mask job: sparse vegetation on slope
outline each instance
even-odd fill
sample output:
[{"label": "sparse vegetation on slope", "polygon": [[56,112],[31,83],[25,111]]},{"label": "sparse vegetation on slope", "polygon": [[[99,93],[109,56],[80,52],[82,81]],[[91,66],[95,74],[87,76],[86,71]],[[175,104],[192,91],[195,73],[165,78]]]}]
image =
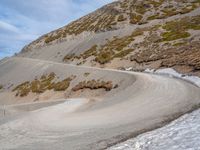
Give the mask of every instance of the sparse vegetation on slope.
[{"label": "sparse vegetation on slope", "polygon": [[135,24],[139,23],[142,19],[143,18],[142,15],[138,15],[134,13],[130,15],[130,22],[131,24]]},{"label": "sparse vegetation on slope", "polygon": [[161,40],[166,41],[171,41],[184,38],[190,37],[190,33],[182,31],[176,31],[178,32],[169,31],[171,32],[166,32],[162,33],[162,35],[163,39]]},{"label": "sparse vegetation on slope", "polygon": [[98,81],[94,80],[89,80],[91,81],[86,81],[80,82],[74,87],[71,89],[74,91],[76,91],[87,88],[92,90],[99,89],[103,88],[104,89],[107,91],[109,91],[113,89],[113,86],[112,81],[106,81],[108,82],[97,80]]},{"label": "sparse vegetation on slope", "polygon": [[122,14],[118,16],[117,21],[120,22],[127,20],[126,16],[125,18],[123,14]]},{"label": "sparse vegetation on slope", "polygon": [[[44,43],[44,39],[46,39],[46,43],[50,43],[56,40],[60,42],[69,35],[76,35],[87,31],[91,32],[91,39],[86,32],[81,36],[82,42],[73,44],[71,48],[69,45],[69,53],[65,56],[63,47],[58,51],[62,52],[54,59],[61,62],[60,58],[65,62],[80,65],[88,65],[100,67],[110,67],[119,68],[123,66],[127,67],[131,65],[142,70],[147,67],[154,68],[169,66],[176,66],[174,57],[178,57],[178,53],[181,57],[177,59],[177,65],[186,66],[195,70],[196,70],[197,66],[189,60],[188,56],[193,57],[188,51],[183,51],[185,55],[181,55],[178,50],[180,47],[185,48],[193,47],[192,43],[198,43],[199,39],[200,19],[197,8],[199,9],[200,5],[200,0],[194,0],[189,1],[171,0],[167,1],[161,0],[146,0],[142,1],[138,0],[121,0],[108,5],[64,27],[50,33],[43,37],[43,41],[38,39],[37,42]],[[78,40],[75,36],[69,36],[69,40],[75,41]],[[191,51],[198,55],[198,51],[193,49]],[[100,32],[106,32],[109,31],[109,33],[101,34],[97,34]],[[197,64],[198,58],[192,58]],[[88,45],[88,49],[82,49]],[[86,34],[86,39],[82,39]],[[78,47],[83,43],[83,47]],[[120,28],[124,28],[121,30],[117,30]],[[49,60],[54,60],[53,57]],[[136,31],[135,28],[139,28]],[[146,25],[141,25],[146,23]]]},{"label": "sparse vegetation on slope", "polygon": [[53,87],[54,91],[65,91],[69,86],[72,79],[71,78],[67,78],[62,81],[55,83],[54,83]]},{"label": "sparse vegetation on slope", "polygon": [[[57,81],[57,77],[55,73],[52,72],[52,73],[46,75],[42,75],[39,79],[36,78],[35,80],[31,81],[27,81],[20,84],[15,87],[15,88],[11,91],[16,92],[16,96],[24,97],[28,95],[30,92],[39,94],[43,93],[48,90],[60,91],[64,91],[68,89],[72,80],[76,78],[76,76],[72,76],[68,77],[63,80],[59,81]],[[104,88],[106,91],[109,91],[113,89],[118,87],[118,85],[113,86],[112,81],[108,81],[94,80],[94,79],[92,80],[79,82],[77,85],[72,88],[72,91],[79,91],[77,90],[88,88],[92,90]],[[87,72],[83,74],[85,78],[86,77],[87,77],[91,74]]]},{"label": "sparse vegetation on slope", "polygon": [[27,81],[17,86],[13,89],[13,93],[15,91],[17,92],[16,95],[17,96],[23,97],[28,95],[30,92],[35,93],[42,93],[48,90],[60,91],[64,91],[69,87],[70,83],[73,78],[74,77],[69,77],[61,81],[57,82],[55,82],[56,75],[53,72],[47,75],[43,75],[39,78],[41,79],[36,79],[32,81]]},{"label": "sparse vegetation on slope", "polygon": [[87,72],[83,74],[85,75],[83,76],[87,77],[91,74]]},{"label": "sparse vegetation on slope", "polygon": [[[176,66],[175,61],[171,61],[175,56],[177,54],[181,55],[178,50],[180,46],[190,47],[184,41],[180,41],[186,38],[190,39],[191,37],[190,32],[193,30],[200,30],[200,16],[187,17],[174,21],[167,22],[163,25],[156,25],[152,27],[143,28],[134,30],[131,35],[119,38],[114,36],[112,40],[108,40],[106,44],[102,45],[93,45],[90,49],[85,51],[84,53],[79,56],[74,55],[71,60],[73,60],[76,58],[80,58],[85,61],[88,57],[92,57],[94,61],[100,64],[105,64],[112,61],[115,58],[124,58],[127,56],[131,56],[130,59],[129,60],[138,62],[139,64],[162,60],[162,66]],[[177,65],[184,65],[192,67],[196,70],[198,67],[191,62],[188,57],[183,55],[183,56],[177,59]],[[142,39],[139,43],[134,42],[137,37],[141,35]],[[134,51],[136,47],[142,49],[131,55]],[[191,56],[189,53],[184,51],[184,54]],[[198,51],[190,50],[197,54],[198,56]],[[176,52],[174,55],[172,51]],[[186,63],[179,63],[183,61]],[[198,50],[197,46],[196,47]]]},{"label": "sparse vegetation on slope", "polygon": [[129,45],[133,42],[135,37],[142,35],[143,35],[144,30],[142,29],[136,29],[131,35],[120,38],[116,37],[109,41],[109,39],[106,44],[102,45],[95,45],[91,47],[91,48],[80,55],[71,54],[67,54],[63,59],[65,62],[69,60],[73,61],[74,59],[78,59],[82,58],[84,60],[91,56],[95,57],[94,60],[95,61],[101,64],[104,64],[109,62],[115,58],[123,58],[135,50],[132,48],[128,48],[128,44]]},{"label": "sparse vegetation on slope", "polygon": [[72,54],[67,54],[63,59],[64,62],[66,62],[70,60],[73,60],[75,58],[75,54],[74,53]]},{"label": "sparse vegetation on slope", "polygon": [[0,85],[0,90],[4,88],[2,87],[4,86]]},{"label": "sparse vegetation on slope", "polygon": [[[168,1],[160,0],[149,0],[141,1],[133,0],[135,1],[129,0],[122,0],[124,1],[115,2],[106,6],[105,6],[98,10],[73,22],[66,26],[50,33],[33,42],[32,44],[39,44],[44,42],[48,44],[54,41],[63,39],[70,35],[77,35],[86,31],[91,32],[102,32],[119,29],[116,25],[121,24],[138,24],[138,25],[142,24],[147,23],[148,20],[160,19],[164,19],[175,15],[188,13],[192,11],[200,6],[200,2],[198,0],[190,2],[191,1],[182,1],[184,2],[173,0]],[[174,2],[179,4],[174,6]],[[27,49],[28,47],[24,48]]]},{"label": "sparse vegetation on slope", "polygon": [[166,23],[163,27],[166,31],[167,32],[162,33],[163,41],[171,41],[183,38],[186,38],[190,36],[190,33],[188,31],[189,29],[196,30],[200,30],[200,16],[196,16],[194,17],[190,17],[192,18],[187,17],[179,20],[177,21],[171,21]]},{"label": "sparse vegetation on slope", "polygon": [[146,50],[139,52],[131,57],[131,61],[135,61],[140,64],[142,63],[146,63],[159,60],[160,62],[161,60],[161,66],[159,67],[168,67],[181,66],[185,66],[189,67],[194,71],[200,70],[200,46],[198,42],[192,42],[194,43],[186,44],[186,43],[182,45],[181,44],[175,47],[172,47],[167,49],[159,48]]},{"label": "sparse vegetation on slope", "polygon": [[82,54],[81,55],[82,58],[85,59],[86,59],[91,56],[95,56],[97,54],[97,50],[98,46],[96,45],[93,46],[89,49],[87,50]]}]

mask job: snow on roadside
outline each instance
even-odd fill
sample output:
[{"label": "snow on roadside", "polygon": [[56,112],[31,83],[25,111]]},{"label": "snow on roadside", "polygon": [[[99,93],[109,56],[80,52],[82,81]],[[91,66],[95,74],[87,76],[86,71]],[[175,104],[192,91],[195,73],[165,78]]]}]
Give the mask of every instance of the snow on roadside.
[{"label": "snow on roadside", "polygon": [[184,75],[179,73],[173,69],[171,68],[166,68],[164,69],[160,69],[156,70],[152,69],[146,69],[145,72],[150,73],[160,74],[163,75],[167,75],[171,77],[175,77],[183,79],[187,81],[189,81],[198,86],[199,88],[200,86],[200,78],[196,76],[194,76]]},{"label": "snow on roadside", "polygon": [[159,129],[154,130],[140,135],[135,138],[131,139],[119,144],[109,148],[108,150],[200,150],[200,109],[196,111],[195,111],[190,114],[187,114],[174,121],[168,125]]},{"label": "snow on roadside", "polygon": [[[108,150],[200,150],[200,109],[199,109],[189,114],[186,114],[170,123],[170,124],[158,129],[142,134],[134,138],[133,138],[109,148]],[[183,79],[191,82],[195,84],[200,87],[200,78],[195,76],[182,75],[171,68],[167,68],[165,69],[154,70],[152,69],[146,69],[145,72],[158,74],[165,75],[172,77],[175,77]]]}]

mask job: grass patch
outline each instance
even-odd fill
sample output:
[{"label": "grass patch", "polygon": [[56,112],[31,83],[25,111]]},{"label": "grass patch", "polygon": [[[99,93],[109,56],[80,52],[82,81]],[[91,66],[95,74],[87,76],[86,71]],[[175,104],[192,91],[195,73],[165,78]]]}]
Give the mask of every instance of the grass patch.
[{"label": "grass patch", "polygon": [[87,77],[91,74],[88,72],[87,72],[83,74],[85,75],[83,76]]},{"label": "grass patch", "polygon": [[[126,47],[135,40],[134,37],[138,36],[143,35],[143,29],[139,29],[139,28],[135,30],[131,35],[122,37],[122,38],[115,37],[114,36],[112,40],[108,40],[106,44],[102,45],[95,45],[90,48],[83,53],[78,56],[72,55],[68,55],[62,60],[65,61],[72,60],[76,58],[81,58],[84,60],[85,60],[89,57],[93,56],[95,57],[94,60],[95,61],[101,64],[105,64],[109,62],[115,58],[122,58],[126,56],[131,52],[134,50]],[[81,62],[80,66],[82,64]]]},{"label": "grass patch", "polygon": [[150,16],[146,19],[148,20],[152,20],[159,19],[160,14],[159,16],[159,14],[155,14],[155,15]]},{"label": "grass patch", "polygon": [[103,51],[99,53],[95,59],[95,61],[101,63],[99,64],[104,64],[109,62],[112,58],[113,52],[111,51]]},{"label": "grass patch", "polygon": [[67,54],[63,59],[64,62],[66,62],[70,60],[73,60],[75,56],[74,52],[73,54]]},{"label": "grass patch", "polygon": [[55,83],[53,86],[54,91],[65,91],[69,86],[72,79],[71,78],[67,78],[62,81]]},{"label": "grass patch", "polygon": [[130,35],[133,37],[134,37],[138,36],[143,35],[144,32],[143,29],[138,28]]},{"label": "grass patch", "polygon": [[43,75],[38,79],[36,79],[30,82],[31,81],[27,81],[17,86],[12,90],[13,92],[15,91],[17,92],[16,95],[17,96],[23,97],[28,95],[30,92],[39,94],[44,92],[48,90],[61,91],[65,91],[69,86],[72,79],[73,78],[69,77],[63,80],[58,82],[54,82],[55,78],[56,78],[56,74],[52,72],[53,73],[51,73],[47,75]]},{"label": "grass patch", "polygon": [[91,56],[96,55],[97,51],[97,47],[99,46],[95,45],[93,46],[89,49],[87,50],[82,54],[81,55],[82,58],[85,59],[86,59]]},{"label": "grass patch", "polygon": [[99,89],[103,88],[104,89],[107,91],[109,91],[113,89],[113,86],[112,81],[105,81],[107,82],[98,80],[97,81],[95,80],[89,80],[91,81],[86,81],[80,82],[74,87],[71,89],[74,91],[78,91],[82,89],[86,89],[87,88],[92,90]]},{"label": "grass patch", "polygon": [[114,55],[114,58],[122,58],[126,56],[132,52],[134,50],[132,49],[128,49],[123,51],[122,51]]},{"label": "grass patch", "polygon": [[177,21],[175,21],[167,22],[163,27],[163,29],[166,29],[168,31],[174,31],[174,32],[178,30],[179,31],[191,29],[196,30],[200,30],[200,15],[192,17],[188,18],[190,17],[186,17]]},{"label": "grass patch", "polygon": [[[148,20],[160,19],[169,17],[174,15],[181,14],[189,13],[190,12],[198,7],[199,7],[199,0],[189,2],[185,1],[183,2],[179,1],[177,6],[176,4],[176,9],[172,7],[170,7],[174,4],[170,1],[169,0],[170,5],[168,7],[168,2],[167,2],[163,0],[149,0],[145,1],[142,1],[135,3],[135,1],[127,1],[119,2],[119,4],[122,9],[122,11],[115,8],[112,5],[107,7],[103,7],[99,12],[100,13],[93,13],[84,17],[80,18],[79,20],[75,21],[64,27],[47,35],[48,36],[44,36],[38,40],[34,41],[37,43],[45,41],[46,45],[56,40],[65,38],[69,35],[77,35],[83,33],[84,31],[93,32],[103,32],[116,29],[116,25],[120,22],[126,21],[130,17],[130,23],[133,24],[139,24],[147,22],[142,20],[144,14],[148,14],[147,13],[145,13],[150,11],[155,12],[161,9],[162,13],[161,13],[157,15],[149,16]],[[128,18],[127,15],[129,16]]]},{"label": "grass patch", "polygon": [[181,31],[183,32],[175,32],[171,31],[173,32],[165,32],[161,34],[163,38],[161,39],[164,41],[171,41],[184,38],[190,37],[190,33],[186,32]]},{"label": "grass patch", "polygon": [[178,10],[177,12],[176,9],[172,8],[166,8],[161,11],[165,14],[161,15],[164,17],[162,18],[165,18],[179,14]]},{"label": "grass patch", "polygon": [[20,95],[18,96],[22,97],[27,96],[30,91],[29,84],[31,83],[28,81],[25,82],[15,87],[12,91],[17,91],[16,96]]},{"label": "grass patch", "polygon": [[192,18],[186,17],[177,21],[171,21],[166,23],[163,27],[166,31],[167,32],[162,33],[163,41],[171,41],[179,39],[186,38],[190,36],[190,35],[191,34],[186,31],[190,29],[196,30],[200,30],[200,14],[199,16],[191,17]]},{"label": "grass patch", "polygon": [[172,45],[176,47],[187,45],[186,44],[188,43],[184,42],[178,42]]},{"label": "grass patch", "polygon": [[117,21],[120,22],[127,20],[127,18],[125,18],[123,14],[122,14],[118,16]]},{"label": "grass patch", "polygon": [[150,4],[151,4],[155,7],[157,8],[158,7],[162,5],[164,1],[164,0],[155,1],[153,0],[149,0]]},{"label": "grass patch", "polygon": [[47,44],[52,42],[56,40],[61,38],[62,36],[62,34],[63,33],[59,32],[54,35],[50,35],[45,38],[45,43]]},{"label": "grass patch", "polygon": [[0,85],[0,90],[4,88],[2,87],[4,86]]},{"label": "grass patch", "polygon": [[135,6],[135,11],[140,14],[145,14],[146,12],[146,7],[145,9],[143,2],[142,4]]},{"label": "grass patch", "polygon": [[130,23],[132,24],[136,24],[140,22],[142,20],[143,16],[142,15],[138,15],[134,13],[132,14],[130,14]]}]

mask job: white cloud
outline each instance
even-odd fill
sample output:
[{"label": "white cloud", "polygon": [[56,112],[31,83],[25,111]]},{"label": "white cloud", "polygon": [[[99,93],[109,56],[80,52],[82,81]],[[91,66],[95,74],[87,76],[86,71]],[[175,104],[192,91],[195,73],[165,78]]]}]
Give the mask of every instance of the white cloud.
[{"label": "white cloud", "polygon": [[[22,47],[43,34],[51,31],[61,27],[72,21],[77,19],[93,11],[107,3],[114,1],[112,0],[1,0],[0,3],[0,58],[9,54],[9,55],[20,50]],[[6,52],[2,53],[2,51],[10,51]]]},{"label": "white cloud", "polygon": [[0,20],[0,32],[2,30],[11,32],[15,32],[18,33],[19,31],[19,29],[13,25],[10,24]]}]

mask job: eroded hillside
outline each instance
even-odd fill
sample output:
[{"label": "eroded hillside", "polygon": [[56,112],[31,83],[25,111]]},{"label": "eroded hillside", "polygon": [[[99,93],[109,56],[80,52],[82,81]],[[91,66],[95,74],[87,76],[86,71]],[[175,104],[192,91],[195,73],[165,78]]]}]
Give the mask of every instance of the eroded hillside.
[{"label": "eroded hillside", "polygon": [[94,12],[75,21],[66,26],[45,35],[25,47],[19,55],[20,56],[35,58],[80,65],[114,68],[133,67],[137,70],[142,70],[146,68],[151,68],[172,67],[181,72],[188,73],[194,73],[199,76],[200,52],[200,4],[200,0],[186,0],[182,1],[178,0],[170,0],[166,1],[162,0],[147,0],[143,1],[137,0],[122,0],[120,1],[114,2],[99,9]]}]

